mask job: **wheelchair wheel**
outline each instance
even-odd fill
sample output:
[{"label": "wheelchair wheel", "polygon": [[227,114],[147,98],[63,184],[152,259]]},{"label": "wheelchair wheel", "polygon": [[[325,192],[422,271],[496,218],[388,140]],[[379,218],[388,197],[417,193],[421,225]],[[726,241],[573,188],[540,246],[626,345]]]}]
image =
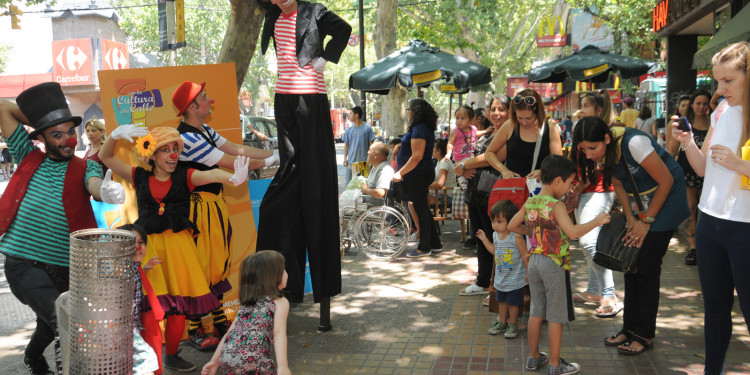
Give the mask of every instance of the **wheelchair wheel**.
[{"label": "wheelchair wheel", "polygon": [[391,259],[400,255],[405,249],[407,245],[409,232],[409,221],[397,210],[387,206],[381,206],[370,209],[360,216],[357,220],[354,231],[354,239],[356,246],[364,252],[370,259]]}]

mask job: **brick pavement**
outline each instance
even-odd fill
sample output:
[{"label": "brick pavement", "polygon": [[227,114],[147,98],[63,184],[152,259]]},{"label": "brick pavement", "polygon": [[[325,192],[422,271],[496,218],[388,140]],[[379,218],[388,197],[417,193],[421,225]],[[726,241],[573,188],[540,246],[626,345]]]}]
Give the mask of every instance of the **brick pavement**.
[{"label": "brick pavement", "polygon": [[[472,281],[477,263],[472,251],[461,250],[458,223],[448,222],[442,226],[445,252],[427,258],[409,259],[402,257],[389,262],[369,260],[355,249],[347,253],[342,264],[343,293],[331,301],[333,331],[317,333],[318,313],[310,294],[306,302],[293,307],[288,321],[290,365],[294,374],[511,374],[536,373],[523,370],[528,348],[525,332],[512,340],[488,335],[486,331],[494,315],[481,305],[482,296],[458,297],[458,290]],[[701,374],[703,358],[703,311],[696,268],[684,266],[685,245],[674,238],[664,262],[661,303],[654,349],[636,357],[627,357],[602,344],[603,338],[619,330],[622,314],[612,319],[598,319],[592,316],[595,305],[575,303],[576,320],[565,327],[562,357],[569,361],[581,363],[583,374]],[[33,315],[10,295],[4,277],[0,276],[0,374],[22,374],[22,351],[33,327]],[[734,332],[727,358],[727,374],[750,374],[750,337],[736,303],[733,314]],[[572,280],[575,290],[584,290],[586,281],[585,260],[573,241],[573,269]],[[211,357],[183,344],[183,356],[201,365]],[[615,277],[618,293],[622,299],[622,274]],[[546,326],[543,326],[541,348],[546,351]]]}]

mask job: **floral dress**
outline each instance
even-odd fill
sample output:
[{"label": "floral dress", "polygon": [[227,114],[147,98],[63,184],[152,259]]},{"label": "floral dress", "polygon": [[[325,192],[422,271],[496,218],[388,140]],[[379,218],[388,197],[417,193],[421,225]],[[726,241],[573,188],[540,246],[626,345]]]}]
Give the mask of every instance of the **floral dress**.
[{"label": "floral dress", "polygon": [[271,356],[272,351],[274,318],[276,306],[274,300],[269,297],[265,297],[252,306],[242,306],[238,312],[234,326],[227,334],[220,357],[220,368],[226,375],[255,374],[276,374],[276,367]]}]

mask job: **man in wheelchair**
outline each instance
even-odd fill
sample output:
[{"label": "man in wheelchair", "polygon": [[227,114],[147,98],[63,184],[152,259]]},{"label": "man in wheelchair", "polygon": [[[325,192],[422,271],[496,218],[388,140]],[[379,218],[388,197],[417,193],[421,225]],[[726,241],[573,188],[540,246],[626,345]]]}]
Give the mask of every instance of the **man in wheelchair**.
[{"label": "man in wheelchair", "polygon": [[370,147],[368,151],[368,161],[372,166],[367,182],[361,186],[361,191],[365,198],[365,202],[370,205],[383,204],[383,199],[386,195],[390,186],[393,176],[395,172],[392,166],[387,162],[389,151],[387,145],[381,142],[374,142]]}]

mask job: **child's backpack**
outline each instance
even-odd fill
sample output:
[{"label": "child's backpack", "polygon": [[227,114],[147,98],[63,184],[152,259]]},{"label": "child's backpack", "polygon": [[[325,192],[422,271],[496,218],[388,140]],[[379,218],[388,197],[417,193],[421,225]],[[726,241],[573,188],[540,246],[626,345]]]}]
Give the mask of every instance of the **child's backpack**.
[{"label": "child's backpack", "polygon": [[529,196],[529,190],[527,186],[527,177],[519,177],[521,178],[498,179],[493,186],[488,201],[488,215],[493,205],[498,201],[504,199],[511,200],[509,201],[513,202],[520,210]]}]

